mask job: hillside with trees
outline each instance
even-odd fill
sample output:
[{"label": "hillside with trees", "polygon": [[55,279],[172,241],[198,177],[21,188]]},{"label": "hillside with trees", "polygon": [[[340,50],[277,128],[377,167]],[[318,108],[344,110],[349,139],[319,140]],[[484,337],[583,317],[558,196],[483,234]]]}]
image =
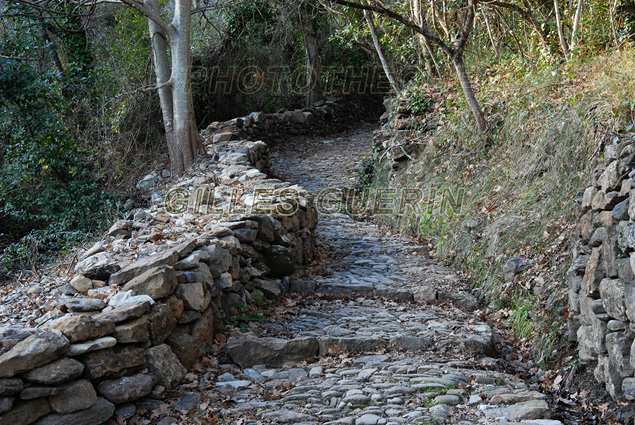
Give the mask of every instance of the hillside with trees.
[{"label": "hillside with trees", "polygon": [[[225,121],[259,112],[270,114],[299,110],[312,114],[328,101],[339,104],[345,127],[326,123],[326,136],[365,125],[374,125],[374,150],[357,173],[359,189],[393,187],[465,191],[461,208],[440,214],[434,197],[422,213],[378,218],[379,223],[429,246],[436,257],[461,271],[498,316],[541,373],[548,369],[561,378],[577,373],[576,342],[568,322],[570,311],[567,278],[583,192],[590,182],[596,184],[609,151],[635,143],[635,2],[629,0],[174,0],[0,0],[0,136],[0,282],[8,286],[35,279],[96,238],[111,224],[154,202],[143,183],[149,172],[166,180],[186,175],[206,152],[202,135],[222,130]],[[274,138],[296,140],[297,133]]]}]

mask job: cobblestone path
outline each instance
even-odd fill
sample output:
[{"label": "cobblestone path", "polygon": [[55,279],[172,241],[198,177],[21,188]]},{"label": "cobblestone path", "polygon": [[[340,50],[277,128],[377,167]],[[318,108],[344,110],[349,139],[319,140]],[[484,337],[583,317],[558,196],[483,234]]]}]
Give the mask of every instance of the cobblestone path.
[{"label": "cobblestone path", "polygon": [[[407,238],[386,233],[370,221],[356,221],[343,214],[321,215],[318,229],[320,252],[329,254],[331,261],[320,272],[290,283],[292,292],[310,292],[287,303],[286,311],[273,322],[261,325],[245,335],[232,336],[227,343],[227,364],[221,364],[215,388],[224,395],[224,407],[217,412],[218,424],[348,424],[352,425],[453,423],[458,424],[498,424],[556,425],[562,422],[550,419],[551,411],[544,395],[531,389],[518,376],[502,373],[497,355],[497,331],[484,322],[476,299],[465,282],[451,269],[430,258],[426,248]],[[360,162],[371,152],[371,130],[363,129],[352,134],[328,140],[316,139],[300,143],[286,142],[274,147],[275,170],[284,179],[301,185],[315,193],[327,187],[353,187]]]}]

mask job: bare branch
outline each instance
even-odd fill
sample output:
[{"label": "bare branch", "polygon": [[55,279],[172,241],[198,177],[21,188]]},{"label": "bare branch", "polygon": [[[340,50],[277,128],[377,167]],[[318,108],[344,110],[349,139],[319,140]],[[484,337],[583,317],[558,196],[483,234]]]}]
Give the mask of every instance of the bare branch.
[{"label": "bare branch", "polygon": [[362,4],[345,0],[330,0],[336,3],[345,6],[375,12],[388,17],[398,22],[433,41],[437,45],[448,54],[451,55],[454,53],[452,48],[441,39],[428,31],[426,29],[400,14],[389,9],[381,5],[371,4]]},{"label": "bare branch", "polygon": [[36,62],[40,60],[39,58],[32,58],[20,56],[9,56],[1,55],[0,53],[0,59],[10,60],[27,61],[32,61]]},{"label": "bare branch", "polygon": [[170,86],[172,86],[173,83],[171,77],[169,80],[161,84],[151,87],[141,88],[140,91],[145,92],[147,92],[157,90]]},{"label": "bare branch", "polygon": [[469,0],[468,3],[462,31],[457,42],[456,52],[460,54],[464,51],[466,45],[473,27],[475,14],[475,0]]}]

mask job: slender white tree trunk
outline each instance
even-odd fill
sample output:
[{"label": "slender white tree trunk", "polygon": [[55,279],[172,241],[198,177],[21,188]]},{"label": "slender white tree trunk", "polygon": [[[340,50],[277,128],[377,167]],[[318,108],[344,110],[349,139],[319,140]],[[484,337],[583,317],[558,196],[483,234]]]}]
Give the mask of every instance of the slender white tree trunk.
[{"label": "slender white tree trunk", "polygon": [[615,12],[617,8],[619,0],[614,0],[611,5],[610,10],[610,20],[613,38],[616,46],[620,54],[622,53],[621,45],[616,29],[615,16]]},{"label": "slender white tree trunk", "polygon": [[175,11],[172,26],[176,31],[170,42],[172,65],[172,89],[174,121],[173,130],[173,147],[170,151],[172,167],[179,173],[190,167],[195,161],[202,147],[195,123],[191,86],[190,24],[191,20],[191,0],[176,0]]},{"label": "slender white tree trunk", "polygon": [[488,17],[482,4],[480,4],[480,9],[485,22],[488,33],[489,38],[494,50],[496,55],[500,58],[500,54],[492,32]]},{"label": "slender white tree trunk", "polygon": [[481,109],[480,105],[475,96],[462,56],[456,53],[452,58],[453,63],[467,102],[477,123],[479,131],[484,132],[487,130],[488,126],[487,122]]},{"label": "slender white tree trunk", "polygon": [[[165,132],[169,149],[171,149],[172,143],[174,117],[173,110],[172,89],[169,81],[171,76],[170,65],[167,50],[167,43],[168,35],[163,32],[153,20],[148,18],[150,35],[152,44],[152,51],[159,96]],[[160,16],[160,8],[158,0],[146,0],[146,4],[148,4],[152,11]]]},{"label": "slender white tree trunk", "polygon": [[[427,74],[431,77],[435,77],[439,76],[439,66],[435,59],[433,50],[429,40],[422,34],[418,33],[416,34],[420,48],[420,55],[423,59]],[[411,12],[415,22],[418,26],[423,26],[424,22],[421,0],[411,0]],[[434,23],[434,13],[432,13],[432,18]],[[432,5],[434,8],[434,3]]]},{"label": "slender white tree trunk", "polygon": [[573,23],[572,33],[571,36],[570,51],[574,50],[576,46],[576,40],[578,28],[582,13],[583,6],[584,4],[584,0],[578,0],[576,12]]},{"label": "slender white tree trunk", "polygon": [[[375,48],[380,60],[384,72],[392,87],[399,96],[401,89],[394,75],[390,65],[386,58],[382,48],[381,43],[377,34],[376,28],[374,24],[373,12],[364,9],[364,16],[367,22]],[[362,4],[367,4],[366,0],[362,0]]]},{"label": "slender white tree trunk", "polygon": [[562,25],[559,10],[559,5],[558,0],[554,0],[554,6],[556,21],[559,40],[565,59],[568,60],[569,56],[569,51],[564,37]]},{"label": "slender white tree trunk", "polygon": [[175,0],[173,21],[170,26],[162,20],[159,0],[144,0],[142,8],[138,3],[125,1],[128,5],[144,13],[148,19],[150,36],[152,43],[153,59],[165,131],[172,171],[176,174],[180,174],[190,167],[196,160],[199,153],[203,151],[202,145],[195,121],[191,88],[190,66],[191,62],[190,44],[191,0]]}]

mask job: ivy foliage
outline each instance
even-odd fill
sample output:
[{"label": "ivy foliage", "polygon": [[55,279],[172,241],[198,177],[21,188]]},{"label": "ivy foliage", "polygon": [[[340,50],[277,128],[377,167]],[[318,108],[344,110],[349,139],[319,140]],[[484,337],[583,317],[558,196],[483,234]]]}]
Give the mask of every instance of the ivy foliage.
[{"label": "ivy foliage", "polygon": [[60,93],[59,82],[56,75],[48,71],[40,72],[29,66],[5,60],[0,69],[0,136],[3,141],[0,152],[0,247],[5,248],[0,256],[0,266],[5,273],[13,269],[27,267],[25,250],[36,245],[40,255],[63,249],[71,242],[81,239],[103,223],[112,204],[111,198],[100,189],[98,173],[92,169],[86,152],[81,152],[71,134],[64,125],[59,114],[68,108]]}]

